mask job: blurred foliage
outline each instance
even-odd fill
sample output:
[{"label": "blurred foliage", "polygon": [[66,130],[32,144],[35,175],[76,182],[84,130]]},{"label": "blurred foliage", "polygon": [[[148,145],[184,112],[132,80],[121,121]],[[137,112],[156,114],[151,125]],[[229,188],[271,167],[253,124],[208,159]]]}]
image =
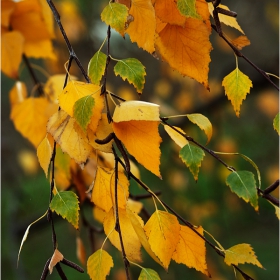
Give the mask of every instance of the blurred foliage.
[{"label": "blurred foliage", "polygon": [[[259,167],[262,177],[262,187],[265,188],[279,178],[279,141],[277,133],[273,130],[272,121],[278,110],[279,99],[278,94],[256,71],[243,61],[239,61],[240,68],[252,79],[254,87],[242,106],[241,115],[237,119],[230,103],[225,96],[221,84],[222,78],[235,68],[235,59],[231,50],[214,32],[211,36],[214,48],[211,54],[210,75],[210,93],[193,80],[183,77],[138,48],[127,37],[123,39],[113,31],[112,40],[112,55],[119,58],[132,56],[138,58],[146,67],[147,77],[142,100],[161,104],[161,114],[165,116],[198,112],[207,116],[213,124],[214,134],[208,147],[216,151],[229,152],[240,152],[251,158]],[[162,154],[161,172],[164,180],[160,180],[140,167],[142,180],[147,183],[152,190],[162,192],[161,198],[192,224],[203,225],[226,249],[238,243],[248,243],[252,245],[260,261],[267,270],[243,264],[241,268],[255,279],[276,279],[279,275],[279,232],[278,221],[271,205],[260,198],[260,210],[258,214],[247,204],[230,191],[224,182],[229,171],[207,154],[204,159],[197,184],[178,156],[179,151],[162,128],[160,132],[164,140],[161,146]],[[2,239],[1,254],[2,276],[6,279],[38,279],[45,263],[52,250],[50,226],[45,219],[31,227],[29,235],[22,251],[18,269],[16,269],[16,261],[21,239],[27,226],[45,212],[48,205],[49,185],[36,159],[36,153],[30,143],[14,130],[12,123],[9,119],[9,105],[8,94],[14,82],[2,74],[2,109],[1,113],[2,119],[2,213]],[[254,63],[267,72],[278,75],[279,55],[279,17],[278,13],[279,5],[277,0],[259,1],[222,1],[238,14],[238,20],[251,42],[243,51]],[[56,2],[65,30],[78,56],[85,67],[106,36],[106,25],[100,21],[100,13],[106,1],[75,1],[65,0]],[[63,219],[55,217],[55,225],[59,243],[59,249],[66,258],[78,262],[76,254],[76,237],[82,236],[88,257],[91,253],[88,233],[83,226],[78,233]],[[64,64],[68,58],[68,53],[60,33],[57,28],[55,47],[59,60],[55,62],[32,61],[41,67],[36,73],[41,81],[46,81],[46,71],[49,75],[65,73]],[[158,271],[161,279],[207,279],[207,277],[193,270],[172,262],[167,273],[148,257],[144,255],[149,267]],[[236,279],[231,267],[227,267],[223,262],[211,249],[207,247],[207,260],[209,270],[214,280]],[[138,98],[134,88],[113,75],[107,77],[110,84],[109,89],[127,100]],[[115,265],[108,279],[125,279],[121,254],[107,242],[105,248],[110,251],[115,261]],[[191,136],[199,142],[206,144],[206,136],[185,118],[173,120],[172,124],[180,126]],[[255,172],[249,163],[236,156],[222,156],[225,161],[237,169],[245,168]],[[20,77],[27,82],[29,93],[35,90],[26,68],[22,64]],[[87,274],[81,275],[65,267],[65,272],[69,279],[89,279]],[[99,248],[104,238],[104,234],[94,234],[95,250]],[[89,221],[99,226],[93,219],[90,206],[84,212]],[[132,183],[131,192],[135,194],[142,192],[137,185]],[[134,280],[139,274],[139,268],[130,267]],[[153,206],[152,201],[146,200],[145,204],[150,212]],[[60,279],[55,271],[48,279]],[[74,67],[71,74],[79,77],[79,71]],[[225,28],[227,34],[231,35],[235,30]],[[278,190],[272,194],[279,198]]]}]

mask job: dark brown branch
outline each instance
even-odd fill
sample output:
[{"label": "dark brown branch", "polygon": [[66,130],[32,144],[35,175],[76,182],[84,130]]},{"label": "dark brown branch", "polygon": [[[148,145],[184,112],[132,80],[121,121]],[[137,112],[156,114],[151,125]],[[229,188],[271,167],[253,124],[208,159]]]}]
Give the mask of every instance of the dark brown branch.
[{"label": "dark brown branch", "polygon": [[49,258],[46,263],[43,270],[40,280],[45,280],[46,279],[49,272],[49,269],[48,269],[51,259],[52,258]]},{"label": "dark brown branch", "polygon": [[85,273],[84,272],[83,268],[82,268],[78,265],[75,263],[68,260],[64,258],[63,259],[61,262],[62,263],[65,265],[66,265],[76,270],[81,273]]},{"label": "dark brown branch", "polygon": [[55,266],[56,269],[59,275],[62,280],[67,280],[67,278],[60,265],[60,263],[57,263]]},{"label": "dark brown branch", "polygon": [[279,187],[279,179],[277,180],[263,191],[264,194],[269,194],[277,188]]}]

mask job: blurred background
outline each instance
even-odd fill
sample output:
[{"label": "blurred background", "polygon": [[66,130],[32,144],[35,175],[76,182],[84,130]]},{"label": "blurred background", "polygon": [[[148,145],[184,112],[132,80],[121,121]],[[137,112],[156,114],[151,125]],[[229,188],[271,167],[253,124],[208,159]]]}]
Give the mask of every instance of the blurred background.
[{"label": "blurred background", "polygon": [[[221,84],[223,78],[235,69],[235,58],[230,48],[213,31],[211,37],[213,48],[209,73],[210,93],[193,80],[183,77],[158,60],[131,43],[128,36],[124,38],[112,31],[111,53],[113,57],[120,58],[136,57],[145,65],[147,73],[145,87],[140,99],[161,104],[161,116],[192,113],[201,113],[208,117],[213,126],[213,137],[208,146],[212,150],[224,152],[240,152],[251,158],[258,165],[262,178],[262,189],[266,188],[279,178],[279,138],[271,123],[279,110],[279,99],[278,92],[255,70],[239,58],[239,67],[242,72],[249,76],[253,83],[253,88],[242,105],[240,117],[237,118]],[[251,244],[265,270],[252,265],[239,265],[243,270],[255,279],[279,279],[279,223],[273,206],[263,199],[259,199],[259,214],[249,205],[232,193],[225,183],[225,179],[229,174],[228,170],[209,155],[205,156],[200,172],[198,182],[195,182],[190,172],[178,157],[178,148],[161,128],[160,133],[163,138],[161,164],[162,181],[140,166],[141,179],[154,191],[162,191],[161,198],[189,222],[196,225],[201,225],[209,232],[226,248],[242,243]],[[1,262],[3,279],[39,279],[45,263],[52,253],[51,227],[45,218],[31,227],[28,238],[23,247],[17,269],[17,256],[21,240],[28,225],[47,211],[49,195],[49,183],[38,163],[35,148],[16,131],[9,117],[10,112],[9,93],[15,81],[1,74],[1,121],[2,127],[1,164]],[[257,1],[250,0],[244,1],[222,1],[238,14],[238,22],[251,42],[250,46],[244,48],[242,52],[252,61],[266,72],[279,75],[279,4],[277,0]],[[79,59],[86,69],[90,59],[99,48],[106,36],[107,27],[100,19],[100,13],[108,1],[95,0],[73,1],[75,0],[54,1],[61,16],[62,23]],[[87,257],[92,253],[87,228],[81,227],[79,233],[62,218],[55,216],[55,223],[59,248],[66,258],[80,264],[76,252],[77,235],[83,238]],[[143,266],[155,269],[162,279],[208,279],[203,274],[172,261],[168,273],[143,252]],[[57,29],[57,39],[54,43],[58,57],[56,62],[37,60],[31,62],[39,65],[50,75],[66,73],[63,66],[69,56],[63,39]],[[210,247],[206,247],[208,268],[214,280],[236,279],[233,271]],[[113,64],[109,66],[108,89],[128,100],[139,98],[132,86],[113,75]],[[185,118],[178,118],[171,123],[180,127],[189,135],[202,144],[206,143],[205,135]],[[121,254],[107,242],[106,249],[113,256],[115,265],[107,279],[125,279]],[[255,171],[249,163],[235,156],[223,156],[222,159],[239,170]],[[90,279],[87,274],[82,274],[63,266],[68,279]],[[21,80],[26,82],[30,94],[34,86],[26,68],[22,67]],[[102,226],[93,219],[90,205],[84,205],[84,216],[98,227]],[[104,234],[93,233],[94,241],[96,251],[100,247],[104,239]],[[227,35],[234,38],[240,35],[236,30],[223,26]],[[132,279],[136,279],[141,271],[138,267],[131,266]],[[146,200],[145,205],[150,214],[153,210],[152,201]],[[129,188],[133,194],[143,192],[134,184]],[[78,69],[73,66],[70,73],[82,79]],[[35,70],[39,79],[44,83],[48,79],[39,71]],[[47,279],[60,279],[56,271]],[[279,197],[277,189],[272,195]]]}]

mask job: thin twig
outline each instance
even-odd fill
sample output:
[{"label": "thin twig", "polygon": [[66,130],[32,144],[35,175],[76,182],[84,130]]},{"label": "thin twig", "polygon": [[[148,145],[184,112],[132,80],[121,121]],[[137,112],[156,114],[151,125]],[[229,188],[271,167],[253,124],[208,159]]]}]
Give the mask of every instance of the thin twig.
[{"label": "thin twig", "polygon": [[51,259],[52,258],[49,258],[46,263],[43,270],[40,280],[45,280],[46,279],[49,272],[49,269],[48,269]]}]

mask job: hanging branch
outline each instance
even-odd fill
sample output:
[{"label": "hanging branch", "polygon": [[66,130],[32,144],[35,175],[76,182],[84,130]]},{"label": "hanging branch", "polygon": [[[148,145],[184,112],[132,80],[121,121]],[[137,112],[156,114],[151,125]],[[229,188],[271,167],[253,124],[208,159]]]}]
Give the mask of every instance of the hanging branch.
[{"label": "hanging branch", "polygon": [[261,69],[250,60],[240,51],[224,36],[219,18],[219,13],[227,15],[232,17],[236,17],[237,15],[236,13],[231,11],[227,11],[221,8],[217,7],[220,3],[220,1],[214,1],[213,4],[214,9],[213,12],[213,16],[215,23],[215,25],[211,25],[212,27],[218,34],[231,48],[237,56],[242,58],[248,63],[264,77],[271,85],[279,91],[279,87],[272,81],[270,77],[266,72]]}]

